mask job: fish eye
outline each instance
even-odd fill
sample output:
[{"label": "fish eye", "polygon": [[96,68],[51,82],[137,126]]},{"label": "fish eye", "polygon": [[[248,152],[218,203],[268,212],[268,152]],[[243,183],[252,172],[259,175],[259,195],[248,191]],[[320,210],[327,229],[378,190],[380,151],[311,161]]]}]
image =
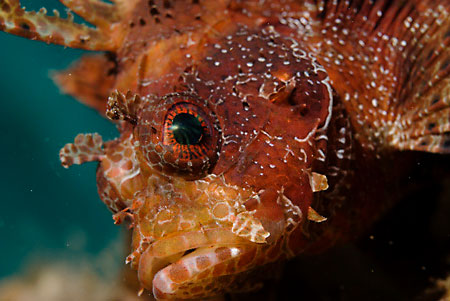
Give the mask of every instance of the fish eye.
[{"label": "fish eye", "polygon": [[[189,179],[197,179],[202,177],[209,173],[216,163],[221,140],[220,130],[216,116],[206,105],[202,105],[201,101],[187,97],[179,97],[171,98],[165,98],[166,105],[160,107],[155,111],[149,110],[150,121],[145,123],[140,127],[139,134],[141,141],[141,146],[150,165],[166,174],[176,174]],[[160,118],[155,119],[155,116],[160,116]]]},{"label": "fish eye", "polygon": [[173,144],[186,145],[192,147],[201,143],[203,138],[208,133],[207,124],[198,112],[194,109],[178,105],[173,112],[169,114],[166,120],[165,125],[166,136],[168,141]]},{"label": "fish eye", "polygon": [[203,129],[202,125],[199,120],[199,119],[192,115],[184,113],[180,113],[173,120],[172,124],[169,128],[172,132],[177,143],[184,145],[193,145],[198,144],[201,140],[203,133]]},{"label": "fish eye", "polygon": [[184,160],[189,165],[193,165],[194,160],[204,159],[208,157],[209,149],[214,148],[213,141],[213,126],[205,112],[199,107],[191,103],[177,103],[168,110],[164,123],[163,134],[163,145],[172,153],[174,157],[178,158],[178,162],[183,163]]}]

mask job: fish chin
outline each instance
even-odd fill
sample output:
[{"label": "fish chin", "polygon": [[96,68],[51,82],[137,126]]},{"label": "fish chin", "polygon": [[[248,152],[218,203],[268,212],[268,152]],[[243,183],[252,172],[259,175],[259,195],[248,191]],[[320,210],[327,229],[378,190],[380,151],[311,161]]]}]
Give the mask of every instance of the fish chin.
[{"label": "fish chin", "polygon": [[251,268],[257,253],[258,245],[235,235],[228,229],[206,229],[208,230],[188,232],[163,238],[152,243],[144,252],[139,260],[138,277],[141,284],[145,289],[152,291],[156,299],[204,297],[212,296],[225,291],[230,282],[226,281],[217,281],[217,277],[226,278],[232,282],[234,275],[240,273]]},{"label": "fish chin", "polygon": [[158,299],[167,299],[200,298],[211,297],[215,295],[225,293],[238,277],[240,273],[250,268],[240,264],[245,255],[249,255],[255,254],[256,247],[247,245],[237,245],[233,246],[225,246],[219,247],[215,246],[199,248],[188,254],[157,272],[153,280],[153,295]]}]

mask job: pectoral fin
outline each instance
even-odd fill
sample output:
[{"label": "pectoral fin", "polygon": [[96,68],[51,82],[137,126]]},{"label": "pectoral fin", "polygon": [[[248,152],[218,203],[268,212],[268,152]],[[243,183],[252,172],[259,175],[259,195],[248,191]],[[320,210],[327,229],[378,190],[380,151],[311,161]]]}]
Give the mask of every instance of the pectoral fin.
[{"label": "pectoral fin", "polygon": [[106,104],[115,80],[115,63],[106,56],[102,54],[98,54],[96,55],[87,55],[64,71],[59,71],[52,74],[53,79],[64,93],[71,95],[81,102],[97,110],[104,115],[106,110]]},{"label": "pectoral fin", "polygon": [[96,0],[61,0],[61,2],[92,24],[97,26],[93,28],[83,24],[78,24],[73,21],[73,16],[70,12],[65,20],[60,17],[58,11],[55,10],[53,16],[47,15],[47,10],[44,8],[37,12],[33,11],[26,11],[22,8],[19,0],[4,0],[0,2],[0,30],[34,40],[39,40],[48,43],[52,43],[74,48],[79,48],[88,50],[113,51],[118,48],[123,37],[120,27],[115,25],[125,18],[118,6],[106,3]]}]

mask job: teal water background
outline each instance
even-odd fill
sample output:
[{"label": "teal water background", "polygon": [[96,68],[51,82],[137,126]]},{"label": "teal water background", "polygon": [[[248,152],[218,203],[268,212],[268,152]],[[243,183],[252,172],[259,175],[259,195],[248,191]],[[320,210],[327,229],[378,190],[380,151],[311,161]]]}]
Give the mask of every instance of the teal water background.
[{"label": "teal water background", "polygon": [[[65,169],[60,164],[58,156],[59,150],[66,143],[72,142],[77,133],[99,132],[106,141],[118,136],[115,126],[96,112],[78,102],[70,96],[62,95],[49,76],[50,70],[62,70],[86,52],[30,40],[0,32],[0,226],[0,279],[23,271],[28,264],[50,262],[61,260],[75,263],[83,258],[98,256],[119,240],[119,228],[113,224],[110,213],[97,195],[95,175],[96,163],[90,163]],[[30,10],[46,6],[49,10],[56,8],[63,12],[65,8],[56,1],[21,1]],[[116,261],[122,264],[123,258]]]}]

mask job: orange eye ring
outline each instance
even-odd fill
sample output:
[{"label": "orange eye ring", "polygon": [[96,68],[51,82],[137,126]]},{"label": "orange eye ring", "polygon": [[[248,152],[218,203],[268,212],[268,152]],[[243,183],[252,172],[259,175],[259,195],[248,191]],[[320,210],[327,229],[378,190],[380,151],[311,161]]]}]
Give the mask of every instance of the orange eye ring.
[{"label": "orange eye ring", "polygon": [[220,128],[215,114],[204,102],[189,94],[173,94],[162,98],[159,103],[144,109],[140,122],[137,127],[137,133],[141,143],[141,147],[144,156],[151,167],[159,170],[166,174],[174,174],[182,176],[188,179],[198,179],[211,172],[217,160],[221,142]]}]

